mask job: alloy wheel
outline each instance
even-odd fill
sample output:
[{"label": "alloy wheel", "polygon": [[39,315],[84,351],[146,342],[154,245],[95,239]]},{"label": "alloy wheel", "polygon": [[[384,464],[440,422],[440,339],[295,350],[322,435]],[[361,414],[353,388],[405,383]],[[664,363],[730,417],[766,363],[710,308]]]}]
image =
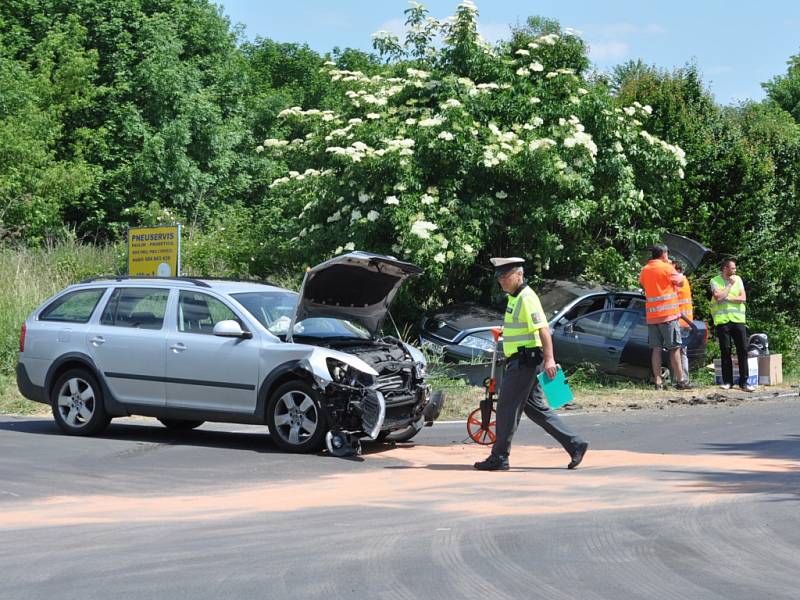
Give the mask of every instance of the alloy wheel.
[{"label": "alloy wheel", "polygon": [[58,393],[58,409],[65,423],[71,427],[79,428],[85,426],[91,419],[95,410],[95,392],[92,386],[84,379],[77,377],[72,377],[64,382]]},{"label": "alloy wheel", "polygon": [[290,391],[280,397],[275,405],[274,414],[274,420],[278,435],[287,442],[293,445],[300,445],[314,435],[319,424],[319,415],[315,404],[311,397],[300,391]]}]

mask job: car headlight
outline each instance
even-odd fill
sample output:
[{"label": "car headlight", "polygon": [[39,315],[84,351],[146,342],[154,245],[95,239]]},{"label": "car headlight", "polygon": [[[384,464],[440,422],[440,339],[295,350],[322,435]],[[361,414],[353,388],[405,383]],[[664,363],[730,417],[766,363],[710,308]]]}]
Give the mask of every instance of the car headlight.
[{"label": "car headlight", "polygon": [[467,335],[464,339],[459,342],[459,346],[465,346],[471,348],[489,352],[493,352],[495,349],[495,345],[494,341],[482,338],[477,335]]},{"label": "car headlight", "polygon": [[424,379],[427,375],[427,371],[426,364],[422,362],[415,362],[414,364],[415,374],[418,379]]},{"label": "car headlight", "polygon": [[349,366],[342,362],[332,359],[328,359],[327,362],[328,369],[333,380],[338,383],[344,383],[346,382]]},{"label": "car headlight", "polygon": [[358,384],[366,386],[371,386],[374,382],[373,376],[355,369],[349,365],[333,358],[328,358],[326,362],[329,372],[333,381],[342,385],[353,386]]}]

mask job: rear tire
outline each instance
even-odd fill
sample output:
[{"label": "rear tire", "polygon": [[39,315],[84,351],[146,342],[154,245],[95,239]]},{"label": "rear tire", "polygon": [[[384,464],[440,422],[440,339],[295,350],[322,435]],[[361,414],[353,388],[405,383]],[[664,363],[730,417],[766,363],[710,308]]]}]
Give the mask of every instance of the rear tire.
[{"label": "rear tire", "polygon": [[326,416],[321,406],[319,393],[305,381],[290,381],[281,386],[273,393],[267,406],[267,423],[271,438],[279,448],[287,452],[300,453],[309,453],[321,450],[328,428]]},{"label": "rear tire", "polygon": [[161,418],[157,419],[168,429],[185,431],[194,429],[202,425],[205,421],[194,420],[174,419]]},{"label": "rear tire", "polygon": [[55,382],[51,390],[51,407],[56,424],[67,435],[94,435],[101,432],[107,427],[111,420],[106,413],[100,386],[96,378],[89,370],[82,368],[75,368],[63,373]]}]

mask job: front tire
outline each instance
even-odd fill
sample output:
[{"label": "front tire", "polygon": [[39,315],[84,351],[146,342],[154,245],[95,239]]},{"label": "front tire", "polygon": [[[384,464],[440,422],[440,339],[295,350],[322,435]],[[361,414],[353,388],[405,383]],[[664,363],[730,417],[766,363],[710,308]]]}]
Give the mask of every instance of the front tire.
[{"label": "front tire", "polygon": [[409,427],[391,432],[382,432],[377,436],[376,441],[390,443],[402,443],[407,442],[414,438],[418,434],[421,429],[417,429],[412,425],[407,426]]},{"label": "front tire", "polygon": [[267,422],[271,437],[275,444],[284,451],[296,453],[307,453],[319,451],[322,447],[328,429],[326,416],[321,406],[319,392],[303,381],[293,381],[282,385],[273,394],[267,406]]},{"label": "front tire", "polygon": [[51,406],[55,422],[62,431],[69,435],[94,435],[104,430],[110,422],[105,409],[100,385],[94,375],[86,369],[76,368],[66,372],[57,379],[51,390]]},{"label": "front tire", "polygon": [[186,431],[194,429],[202,425],[204,421],[195,420],[175,419],[160,418],[158,419],[166,428],[173,430]]}]

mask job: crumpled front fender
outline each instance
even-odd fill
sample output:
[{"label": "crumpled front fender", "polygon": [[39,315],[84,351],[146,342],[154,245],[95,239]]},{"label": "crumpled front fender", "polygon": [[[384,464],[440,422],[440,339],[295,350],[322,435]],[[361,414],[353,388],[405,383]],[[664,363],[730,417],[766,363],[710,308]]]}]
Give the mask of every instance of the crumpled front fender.
[{"label": "crumpled front fender", "polygon": [[333,381],[332,377],[327,364],[327,359],[332,358],[348,365],[357,370],[375,377],[378,375],[377,371],[364,361],[355,356],[346,353],[324,348],[314,348],[310,354],[300,362],[300,366],[311,373],[318,385],[324,389]]}]

